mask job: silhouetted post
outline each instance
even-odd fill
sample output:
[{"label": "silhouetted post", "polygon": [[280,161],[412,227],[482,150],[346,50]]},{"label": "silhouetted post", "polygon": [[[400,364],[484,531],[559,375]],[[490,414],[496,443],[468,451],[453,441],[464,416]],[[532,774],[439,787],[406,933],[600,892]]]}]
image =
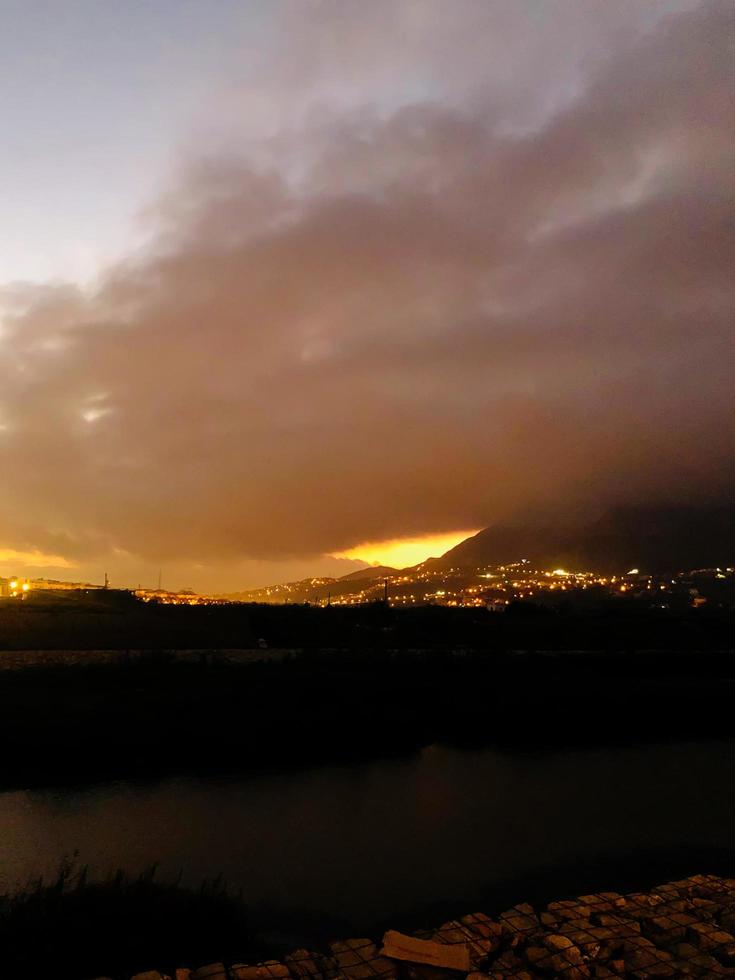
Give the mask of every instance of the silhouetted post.
[{"label": "silhouetted post", "polygon": [[388,582],[387,577],[384,581],[384,601],[387,606],[388,603]]}]

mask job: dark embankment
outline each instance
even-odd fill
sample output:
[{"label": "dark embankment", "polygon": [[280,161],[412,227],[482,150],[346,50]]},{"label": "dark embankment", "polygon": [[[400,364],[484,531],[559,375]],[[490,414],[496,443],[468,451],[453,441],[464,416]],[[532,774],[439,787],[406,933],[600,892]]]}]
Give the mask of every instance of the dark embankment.
[{"label": "dark embankment", "polygon": [[[107,664],[25,668],[0,672],[0,737],[4,748],[0,772],[0,786],[9,787],[179,773],[212,773],[385,755],[410,751],[436,740],[467,744],[493,743],[511,750],[540,749],[562,744],[586,745],[735,735],[732,703],[735,675],[735,654],[710,648],[703,642],[698,649],[516,652],[494,648],[453,652],[445,647],[419,653],[375,647],[302,652],[282,661],[237,664],[219,661],[215,654],[190,663],[164,651]],[[701,620],[695,637],[702,642]]]},{"label": "dark embankment", "polygon": [[[606,602],[581,610],[570,604],[554,612],[519,603],[500,616],[478,609],[424,608],[399,611],[382,605],[334,608],[255,606],[188,607],[144,604],[123,593],[99,593],[59,602],[43,599],[0,606],[0,651],[74,648],[74,665],[22,667],[0,671],[0,785],[7,787],[165,774],[234,771],[408,752],[435,740],[496,744],[515,749],[735,734],[731,705],[735,670],[735,614],[727,608],[662,610],[631,602]],[[249,647],[253,637],[264,638],[269,647],[297,651],[280,660],[237,664],[209,655],[183,661],[175,650]],[[123,652],[111,663],[86,662],[83,650],[111,649]],[[141,656],[125,657],[127,648],[148,651]]]}]

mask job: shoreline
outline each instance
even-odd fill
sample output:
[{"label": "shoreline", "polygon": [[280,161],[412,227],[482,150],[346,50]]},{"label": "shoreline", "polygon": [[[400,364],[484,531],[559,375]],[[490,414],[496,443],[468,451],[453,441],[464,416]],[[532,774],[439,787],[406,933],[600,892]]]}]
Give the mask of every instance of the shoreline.
[{"label": "shoreline", "polygon": [[563,977],[570,980],[616,977],[631,978],[700,976],[705,977],[735,976],[735,880],[711,875],[698,875],[660,885],[645,892],[620,893],[608,891],[550,902],[542,909],[523,902],[493,918],[479,911],[446,922],[436,930],[419,930],[410,936],[389,930],[383,937],[348,939],[330,943],[326,951],[296,949],[279,960],[267,960],[257,964],[213,963],[195,968],[179,967],[172,973],[149,971],[133,975],[132,980],[246,980],[459,980],[462,976],[471,980],[533,980],[544,977]]}]

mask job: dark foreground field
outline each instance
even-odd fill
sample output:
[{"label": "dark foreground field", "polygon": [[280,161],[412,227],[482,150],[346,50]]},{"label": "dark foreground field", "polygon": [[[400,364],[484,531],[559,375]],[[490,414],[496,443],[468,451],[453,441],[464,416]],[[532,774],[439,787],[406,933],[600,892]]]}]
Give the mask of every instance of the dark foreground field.
[{"label": "dark foreground field", "polygon": [[[735,734],[732,705],[735,676],[733,613],[688,611],[662,616],[624,607],[581,614],[571,611],[543,615],[531,607],[497,617],[484,611],[432,609],[398,612],[379,605],[361,610],[255,607],[141,609],[137,604],[110,609],[14,609],[6,624],[0,610],[0,647],[18,646],[20,625],[25,649],[76,644],[75,666],[40,666],[0,671],[0,736],[3,746],[0,785],[8,787],[175,773],[210,773],[406,752],[435,741],[502,745],[514,751],[568,743],[579,745]],[[213,654],[182,661],[175,649],[202,646],[209,635],[212,647],[235,647],[237,637],[267,634],[270,644],[294,650],[282,660],[230,664]],[[83,648],[117,647],[122,653],[111,663],[86,663]],[[127,657],[126,646],[148,651]]]},{"label": "dark foreground field", "polygon": [[[144,607],[124,596],[97,602],[0,607],[0,660],[15,650],[75,650],[66,664],[27,666],[26,654],[14,658],[14,668],[0,670],[0,787],[64,786],[129,777],[240,772],[409,753],[427,744],[495,745],[510,753],[543,751],[563,745],[588,746],[735,736],[732,700],[735,677],[735,616],[726,610],[657,612],[623,605],[549,613],[521,606],[502,616],[471,610],[426,609],[397,612],[380,605],[354,610],[258,607]],[[56,879],[0,897],[0,942],[13,976],[126,976],[152,966],[198,965],[218,959],[253,961],[305,942],[319,946],[345,933],[338,922],[270,909],[248,907],[217,883],[193,890],[149,875],[90,881],[79,870],[67,869]],[[517,901],[540,900],[608,888],[633,889],[694,872],[735,873],[735,853],[724,843],[708,852],[680,848],[590,860],[489,886],[483,905],[493,915]],[[375,923],[375,936],[386,926],[409,928],[437,923],[471,909],[461,904],[446,908],[436,901],[403,922]],[[261,636],[268,642],[263,658],[287,649],[285,657],[230,663],[216,650],[258,646]],[[117,650],[106,662],[95,662],[92,650]],[[209,649],[208,653],[182,658],[181,650]]]}]

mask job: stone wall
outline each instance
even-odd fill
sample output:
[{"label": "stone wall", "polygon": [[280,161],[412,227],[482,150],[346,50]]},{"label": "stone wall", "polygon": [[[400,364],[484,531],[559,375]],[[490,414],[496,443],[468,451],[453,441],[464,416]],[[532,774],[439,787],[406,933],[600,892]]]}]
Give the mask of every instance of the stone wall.
[{"label": "stone wall", "polygon": [[[431,980],[531,980],[558,976],[571,980],[617,977],[634,978],[735,977],[735,880],[702,874],[653,888],[650,893],[621,894],[606,892],[553,902],[541,911],[522,903],[492,919],[479,912],[446,923],[437,930],[418,933],[411,937],[389,931],[380,944],[365,938],[333,943],[327,952],[296,950],[281,962],[269,961],[255,965],[217,963],[195,969],[177,969],[174,980]],[[154,970],[137,975],[133,980],[169,980]]]}]

